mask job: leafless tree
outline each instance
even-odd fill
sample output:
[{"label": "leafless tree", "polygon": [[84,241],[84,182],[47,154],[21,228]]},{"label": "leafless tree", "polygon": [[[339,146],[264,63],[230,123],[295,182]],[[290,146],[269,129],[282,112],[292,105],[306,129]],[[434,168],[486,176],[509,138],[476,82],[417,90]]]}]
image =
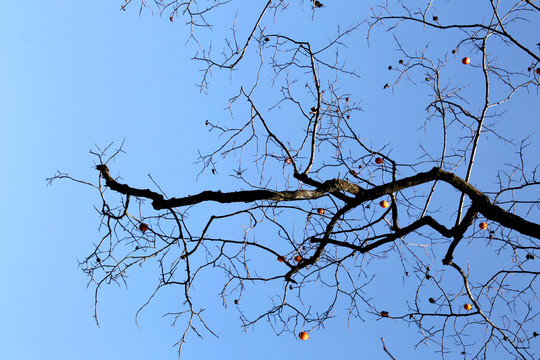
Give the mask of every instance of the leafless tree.
[{"label": "leafless tree", "polygon": [[[48,180],[67,178],[96,188],[101,200],[100,213],[103,233],[93,252],[79,264],[95,284],[97,304],[100,287],[111,282],[123,282],[133,266],[157,262],[161,279],[153,294],[168,286],[182,288],[185,306],[170,313],[183,328],[178,344],[180,350],[190,333],[212,332],[191,291],[203,273],[221,274],[223,304],[236,303],[245,327],[266,319],[277,333],[317,330],[336,312],[350,318],[391,318],[415,325],[419,332],[418,345],[435,344],[440,358],[490,359],[493,353],[507,352],[510,358],[537,359],[534,340],[538,335],[538,252],[540,248],[538,157],[535,135],[523,132],[518,139],[508,137],[497,121],[514,121],[515,129],[531,119],[506,119],[506,112],[526,96],[538,100],[540,49],[525,36],[524,26],[539,27],[540,9],[535,1],[514,0],[508,1],[482,0],[485,11],[472,21],[457,14],[445,17],[453,4],[440,1],[390,1],[373,8],[370,15],[329,35],[326,40],[301,40],[274,25],[290,11],[314,16],[335,4],[329,2],[273,1],[255,5],[239,1],[141,1],[125,0],[121,10],[129,10],[132,5],[153,9],[173,21],[183,18],[191,29],[191,39],[202,47],[193,60],[204,67],[200,87],[206,92],[212,72],[243,69],[252,75],[229,99],[229,109],[236,115],[229,121],[207,120],[210,136],[217,135],[220,144],[214,150],[200,155],[201,175],[219,177],[222,169],[234,167],[238,189],[231,192],[211,191],[171,197],[155,181],[153,189],[142,189],[120,180],[110,161],[122,152],[122,146],[94,150],[98,183],[79,180],[60,172]],[[356,121],[362,110],[352,91],[344,90],[342,79],[361,85],[362,81],[341,55],[355,36],[365,35],[370,42],[375,31],[392,34],[398,55],[379,90],[423,87],[429,93],[412,105],[427,109],[424,121],[410,124],[428,133],[430,138],[418,145],[418,153],[407,153],[388,145],[373,145]],[[234,29],[217,56],[197,36],[199,29],[212,27],[209,15],[231,6],[260,8],[247,31]],[[392,309],[379,307],[377,271],[386,268],[402,281],[403,307]],[[508,145],[516,152],[494,164],[495,172],[475,175],[478,154],[483,144]],[[256,286],[271,294],[273,301],[254,315],[242,312],[242,297]],[[427,36],[423,48],[405,47],[399,31],[404,26]],[[455,85],[448,77],[455,65],[473,67],[477,75]],[[514,61],[498,58],[492,49],[503,49]],[[448,34],[443,49],[429,42]],[[314,287],[325,287],[324,296],[310,297]],[[212,213],[205,217],[196,209],[202,206]],[[530,115],[538,126],[538,110]]]}]

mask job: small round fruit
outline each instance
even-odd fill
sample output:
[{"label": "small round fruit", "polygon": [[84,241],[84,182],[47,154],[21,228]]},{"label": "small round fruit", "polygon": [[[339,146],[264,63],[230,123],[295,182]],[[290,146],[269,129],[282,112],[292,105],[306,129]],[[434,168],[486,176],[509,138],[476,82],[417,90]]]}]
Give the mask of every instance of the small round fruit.
[{"label": "small round fruit", "polygon": [[292,163],[292,159],[291,158],[287,158],[285,161],[286,164],[291,164]]},{"label": "small round fruit", "polygon": [[380,202],[380,206],[384,208],[388,208],[389,206],[389,205],[388,201],[384,200]]},{"label": "small round fruit", "polygon": [[479,224],[479,228],[483,230],[487,228],[488,226],[487,222],[482,222]]},{"label": "small round fruit", "polygon": [[277,257],[277,260],[280,262],[285,262],[285,257],[280,255],[280,256]]},{"label": "small round fruit", "polygon": [[325,211],[326,210],[322,208],[318,208],[317,211],[318,214],[323,215],[324,215]]},{"label": "small round fruit", "polygon": [[145,223],[141,223],[139,226],[139,230],[143,232],[146,232],[144,231],[148,230],[148,225]]},{"label": "small round fruit", "polygon": [[301,340],[305,340],[304,341],[309,339],[309,334],[306,332],[303,331],[298,334],[300,335],[298,335]]},{"label": "small round fruit", "polygon": [[538,68],[535,70],[536,74],[540,75],[540,68]]},{"label": "small round fruit", "polygon": [[383,159],[382,157],[378,157],[375,159],[375,163],[380,165],[381,164],[383,163]]},{"label": "small round fruit", "polygon": [[465,304],[464,304],[463,308],[468,311],[472,309],[472,305],[468,303],[467,303]]},{"label": "small round fruit", "polygon": [[468,57],[466,57],[462,59],[462,64],[468,65],[469,64],[470,64],[471,59]]},{"label": "small round fruit", "polygon": [[234,302],[237,306],[239,303],[239,299],[235,299]]},{"label": "small round fruit", "polygon": [[302,260],[302,256],[298,255],[297,254],[294,258],[295,263],[296,262],[300,262]]}]

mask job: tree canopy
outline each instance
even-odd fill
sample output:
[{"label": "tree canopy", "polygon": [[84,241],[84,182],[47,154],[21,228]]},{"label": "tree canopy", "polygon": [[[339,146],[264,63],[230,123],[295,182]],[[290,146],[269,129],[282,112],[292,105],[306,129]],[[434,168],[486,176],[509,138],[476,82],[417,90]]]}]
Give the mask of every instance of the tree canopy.
[{"label": "tree canopy", "polygon": [[[540,45],[538,35],[540,8],[534,0],[481,1],[477,4],[436,1],[388,1],[375,4],[367,14],[350,14],[347,1],[184,1],[125,1],[120,10],[160,13],[166,21],[186,21],[190,40],[201,49],[193,58],[193,71],[201,70],[201,81],[193,91],[212,92],[212,81],[230,81],[230,93],[224,95],[228,118],[182,120],[204,122],[209,131],[196,162],[199,179],[212,178],[216,185],[199,192],[188,189],[165,188],[149,176],[150,184],[141,186],[142,179],[120,178],[122,170],[112,160],[124,155],[121,144],[94,148],[96,180],[83,180],[58,172],[50,180],[66,178],[92,187],[98,196],[101,232],[93,250],[79,264],[95,286],[97,307],[99,289],[112,282],[123,283],[136,265],[159,273],[159,281],[143,309],[161,289],[177,287],[183,304],[177,309],[163,309],[180,329],[178,351],[194,335],[213,335],[212,325],[200,308],[194,287],[209,286],[217,288],[225,306],[236,305],[244,328],[267,321],[277,334],[288,333],[304,338],[338,315],[354,321],[394,320],[418,331],[418,345],[429,345],[440,357],[484,359],[505,351],[511,358],[534,359],[538,357],[538,253],[540,246],[538,155],[538,96],[540,72]],[[258,293],[258,312],[243,311],[243,297]],[[361,103],[364,98],[385,98],[376,110]],[[188,169],[193,163],[185,158],[182,166]],[[211,285],[198,280],[211,275]],[[379,66],[367,69],[373,57]]]}]

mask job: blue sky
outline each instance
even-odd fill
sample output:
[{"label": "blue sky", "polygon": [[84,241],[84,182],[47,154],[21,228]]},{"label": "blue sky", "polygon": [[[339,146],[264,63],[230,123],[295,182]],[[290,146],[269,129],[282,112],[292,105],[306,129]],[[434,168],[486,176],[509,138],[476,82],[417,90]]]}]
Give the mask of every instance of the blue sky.
[{"label": "blue sky", "polygon": [[[206,189],[237,189],[240,185],[231,178],[235,166],[230,162],[218,167],[218,178],[206,173],[199,176],[198,151],[209,151],[217,140],[205,127],[205,120],[228,122],[227,101],[242,82],[252,79],[248,65],[229,82],[229,73],[214,72],[208,95],[200,93],[196,85],[201,80],[200,65],[190,60],[199,48],[193,41],[187,42],[189,31],[181,18],[172,22],[145,10],[140,18],[136,6],[120,12],[121,1],[77,2],[53,0],[46,3],[6,2],[0,15],[0,149],[4,155],[0,192],[3,246],[0,255],[0,280],[3,286],[0,302],[0,359],[174,359],[180,328],[170,328],[170,319],[161,316],[178,304],[173,291],[160,295],[139,318],[139,329],[133,320],[136,312],[150,294],[158,276],[147,268],[131,273],[128,288],[111,285],[102,290],[98,304],[99,328],[93,318],[94,290],[76,263],[92,251],[92,244],[99,240],[99,219],[92,204],[100,205],[96,191],[66,180],[47,187],[45,180],[58,170],[94,183],[98,179],[89,150],[125,140],[125,153],[109,166],[132,186],[151,187],[148,173],[173,196],[193,194]],[[417,331],[391,319],[376,319],[366,313],[366,322],[355,320],[348,324],[344,312],[312,334],[309,342],[301,342],[292,334],[277,336],[265,322],[243,333],[234,304],[223,309],[218,287],[211,287],[212,277],[207,278],[209,285],[195,289],[207,309],[210,325],[220,338],[205,333],[204,340],[191,336],[183,351],[183,358],[212,359],[216,358],[259,359],[292,358],[385,358],[380,341],[381,336],[397,358],[429,358],[430,348],[414,351]],[[370,138],[378,149],[391,142],[395,155],[411,162],[405,155],[418,156],[418,144],[439,149],[422,130],[428,91],[426,84],[415,87],[405,82],[400,86],[383,92],[382,86],[394,78],[386,68],[400,57],[390,34],[380,30],[367,47],[364,27],[346,40],[350,47],[343,52],[349,66],[357,71],[361,79],[344,78],[339,84],[365,110],[358,115],[363,138]],[[320,46],[335,29],[364,19],[370,5],[338,1],[313,14],[309,8],[280,19],[297,36]],[[520,94],[498,126],[512,139],[535,130],[539,119],[532,110],[537,94]],[[506,158],[515,159],[515,148],[506,148],[494,140],[482,148],[472,183],[494,186],[494,172]],[[393,290],[402,280],[389,275],[394,265],[390,259],[379,268],[382,286],[376,288],[385,309],[394,306]],[[477,77],[473,67],[464,68],[459,62],[460,57],[450,59],[445,75],[458,85]],[[411,49],[426,42],[422,33],[406,26],[400,35]],[[444,35],[439,34],[441,42],[430,45],[435,57],[449,51]],[[202,43],[223,38],[223,30],[199,32]],[[242,300],[243,309],[250,313],[266,294]],[[214,16],[217,27],[227,30],[232,16]],[[248,26],[243,17],[259,8],[250,6],[239,14],[238,29]],[[520,61],[520,56],[506,59],[501,50],[501,59],[511,66]],[[477,88],[466,89],[474,102]],[[288,131],[286,118],[282,120],[280,131]],[[540,153],[537,145],[532,145],[529,154]],[[507,119],[520,118],[519,128]],[[263,93],[259,100],[272,102]],[[538,41],[526,36],[524,42]]]}]

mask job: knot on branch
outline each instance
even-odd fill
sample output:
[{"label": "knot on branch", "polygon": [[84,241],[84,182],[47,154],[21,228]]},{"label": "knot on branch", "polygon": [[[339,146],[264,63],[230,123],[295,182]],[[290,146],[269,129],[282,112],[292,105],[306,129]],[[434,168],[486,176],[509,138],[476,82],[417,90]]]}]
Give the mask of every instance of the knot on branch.
[{"label": "knot on branch", "polygon": [[103,173],[104,172],[108,173],[109,171],[108,167],[104,164],[100,164],[95,167],[98,171],[99,171]]},{"label": "knot on branch", "polygon": [[161,210],[167,208],[166,203],[165,205],[165,200],[162,195],[161,198],[157,197],[153,199],[152,204],[152,208],[153,206],[154,210]]},{"label": "knot on branch", "polygon": [[95,167],[99,172],[100,172],[101,176],[105,179],[106,185],[110,187],[110,183],[115,181],[114,180],[110,175],[107,165],[103,164],[100,164]]},{"label": "knot on branch", "polygon": [[347,181],[342,179],[334,178],[335,179],[328,180],[321,184],[321,186],[317,189],[320,191],[332,193],[342,191],[347,192],[351,194],[357,195],[362,193],[363,189],[358,186]]}]

